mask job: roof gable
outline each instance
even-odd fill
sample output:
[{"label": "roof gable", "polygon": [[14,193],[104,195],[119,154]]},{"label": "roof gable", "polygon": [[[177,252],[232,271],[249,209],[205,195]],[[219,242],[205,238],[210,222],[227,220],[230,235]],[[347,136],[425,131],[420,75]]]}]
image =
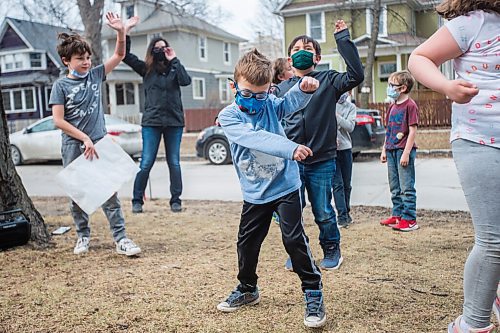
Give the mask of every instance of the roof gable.
[{"label": "roof gable", "polygon": [[7,24],[5,31],[2,36],[0,42],[0,49],[15,49],[28,48],[28,46],[10,25]]},{"label": "roof gable", "polygon": [[58,44],[57,35],[62,32],[70,33],[78,31],[61,27],[35,22],[28,21],[14,18],[7,17],[2,25],[7,27],[6,29],[2,29],[3,32],[0,36],[0,40],[4,40],[10,27],[23,42],[26,48],[37,50],[46,50],[51,59],[59,66],[63,66],[63,65],[57,52],[57,46]]}]

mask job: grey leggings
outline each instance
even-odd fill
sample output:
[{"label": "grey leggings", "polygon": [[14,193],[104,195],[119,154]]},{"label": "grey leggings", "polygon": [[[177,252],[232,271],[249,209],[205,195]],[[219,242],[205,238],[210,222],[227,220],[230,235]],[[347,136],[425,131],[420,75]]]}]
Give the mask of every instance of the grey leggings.
[{"label": "grey leggings", "polygon": [[464,296],[463,317],[466,323],[474,328],[482,328],[489,325],[493,302],[495,298],[500,277],[500,149],[487,146],[460,139],[453,141],[452,146],[453,155],[462,187],[471,213],[475,234],[475,243],[465,264],[464,273]]}]

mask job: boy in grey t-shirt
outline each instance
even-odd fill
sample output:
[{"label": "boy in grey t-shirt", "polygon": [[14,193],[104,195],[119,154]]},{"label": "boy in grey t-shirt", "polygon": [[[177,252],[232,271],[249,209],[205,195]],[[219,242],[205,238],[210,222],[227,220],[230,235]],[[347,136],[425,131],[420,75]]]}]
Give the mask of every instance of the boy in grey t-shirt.
[{"label": "boy in grey t-shirt", "polygon": [[[57,49],[63,63],[67,66],[69,71],[66,77],[60,78],[54,83],[50,97],[49,104],[52,108],[54,122],[56,126],[62,130],[62,156],[64,168],[82,154],[88,159],[99,158],[95,149],[94,144],[105,136],[106,132],[101,97],[101,84],[105,79],[105,75],[117,66],[125,56],[125,36],[127,31],[137,24],[139,17],[132,17],[124,25],[119,18],[112,13],[108,13],[106,17],[108,21],[108,26],[117,31],[117,40],[114,54],[103,64],[91,69],[91,46],[77,34],[70,35],[62,33],[57,37],[62,40]],[[119,199],[116,193],[101,206],[109,222],[118,253],[130,256],[138,255],[142,251],[135,243],[126,236],[124,220]],[[71,211],[76,227],[78,238],[74,251],[75,254],[82,254],[88,252],[90,235],[89,216],[72,200],[71,205]]]}]

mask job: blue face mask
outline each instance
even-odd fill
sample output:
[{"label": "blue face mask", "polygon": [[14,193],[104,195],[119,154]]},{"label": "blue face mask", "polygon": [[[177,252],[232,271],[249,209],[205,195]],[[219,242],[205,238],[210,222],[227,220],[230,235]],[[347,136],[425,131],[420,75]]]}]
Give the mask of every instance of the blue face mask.
[{"label": "blue face mask", "polygon": [[349,96],[349,94],[347,93],[345,93],[341,95],[338,100],[337,103],[342,104],[346,101]]},{"label": "blue face mask", "polygon": [[73,76],[79,78],[86,78],[89,73],[89,71],[86,72],[82,74],[83,73],[80,73],[73,69],[69,68],[69,73]]},{"label": "blue face mask", "polygon": [[250,114],[255,114],[263,110],[264,107],[269,94],[268,92],[260,93],[254,93],[244,89],[243,91],[240,90],[235,82],[233,80],[235,87],[236,91],[235,100],[236,104],[239,106],[241,111],[246,112]]},{"label": "blue face mask", "polygon": [[400,92],[396,91],[395,87],[389,86],[387,88],[387,96],[392,99],[395,100],[400,96]]}]

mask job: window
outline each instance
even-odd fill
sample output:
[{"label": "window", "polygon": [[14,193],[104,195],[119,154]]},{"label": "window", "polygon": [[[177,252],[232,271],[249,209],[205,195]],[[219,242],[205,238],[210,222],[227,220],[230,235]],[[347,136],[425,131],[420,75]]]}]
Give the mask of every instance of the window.
[{"label": "window", "polygon": [[223,60],[225,64],[229,64],[231,59],[230,58],[230,44],[231,43],[225,42],[223,44]]},{"label": "window", "polygon": [[1,60],[4,70],[8,71],[12,71],[16,69],[22,69],[24,68],[23,64],[23,60],[26,56],[26,54],[8,54],[1,57]]},{"label": "window", "polygon": [[220,102],[223,103],[227,102],[231,100],[229,84],[227,78],[220,78],[219,81],[219,92]]},{"label": "window", "polygon": [[23,88],[25,89],[6,90],[2,92],[3,103],[6,113],[25,112],[30,112],[35,111],[35,99],[36,97],[35,92],[35,88]]},{"label": "window", "polygon": [[126,17],[127,19],[133,17],[131,16],[135,16],[134,15],[135,10],[134,5],[127,5],[125,11],[126,9]]},{"label": "window", "polygon": [[193,99],[205,99],[205,79],[203,78],[193,78],[192,83],[193,81]]},{"label": "window", "polygon": [[135,104],[134,86],[133,83],[119,83],[115,85],[116,93],[116,99],[117,105],[130,105]]},{"label": "window", "polygon": [[384,79],[388,79],[391,73],[392,73],[397,71],[397,66],[396,62],[381,62],[378,64],[379,72],[379,78]]},{"label": "window", "polygon": [[46,110],[51,110],[51,107],[50,109],[49,104],[50,96],[52,88],[49,86],[50,87],[45,87],[45,96],[46,106],[45,104]]},{"label": "window", "polygon": [[42,66],[42,54],[40,53],[30,53],[30,64],[32,68],[41,68]]},{"label": "window", "polygon": [[[381,6],[381,7],[379,19],[379,32],[378,36],[383,36],[381,37],[387,36],[387,7],[388,6],[385,5]],[[368,8],[366,10],[366,31],[368,35],[371,35],[372,28],[372,19],[373,13],[372,9]]]},{"label": "window", "polygon": [[155,32],[157,33],[148,34],[148,43],[152,40],[156,38],[163,37],[162,33],[160,32]]},{"label": "window", "polygon": [[199,56],[200,60],[202,60],[206,61],[207,59],[207,38],[205,37],[199,36]]},{"label": "window", "polygon": [[319,13],[313,13],[307,14],[306,18],[307,34],[316,40],[321,43],[326,41],[325,34],[325,20],[324,11]]},{"label": "window", "polygon": [[11,109],[10,92],[3,91],[2,94],[3,104],[4,108],[6,111],[11,110]]},{"label": "window", "polygon": [[55,124],[54,123],[52,119],[46,119],[48,120],[39,123],[31,128],[31,132],[33,133],[40,132],[56,130]]}]

